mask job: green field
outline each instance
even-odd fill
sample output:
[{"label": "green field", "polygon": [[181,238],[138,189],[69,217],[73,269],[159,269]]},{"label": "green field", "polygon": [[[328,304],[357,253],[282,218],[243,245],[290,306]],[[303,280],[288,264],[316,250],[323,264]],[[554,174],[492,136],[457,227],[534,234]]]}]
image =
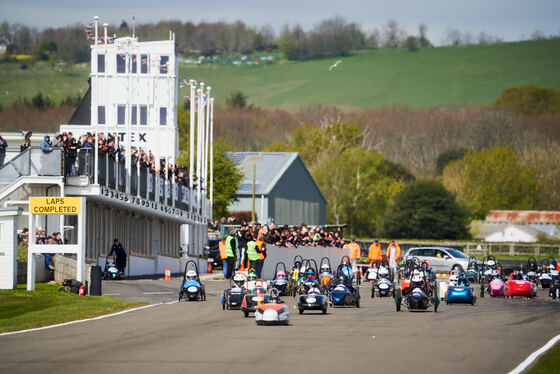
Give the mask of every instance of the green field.
[{"label": "green field", "polygon": [[[271,65],[192,65],[180,64],[180,79],[194,79],[205,82],[213,87],[213,94],[219,105],[223,104],[226,96],[232,91],[239,90],[248,95],[249,102],[261,106],[295,109],[314,104],[332,104],[344,107],[372,108],[392,104],[403,104],[418,108],[428,108],[440,106],[461,106],[474,104],[491,105],[506,87],[532,84],[560,89],[560,70],[557,65],[560,60],[560,40],[544,40],[487,46],[447,47],[428,49],[412,52],[405,50],[384,50],[359,52],[350,57],[341,58],[342,63],[332,70],[327,70],[338,58],[300,62],[281,61]],[[55,100],[87,88],[88,67],[74,67],[70,73],[52,71],[47,64],[36,64],[26,70],[19,69],[19,63],[0,64],[0,104],[5,106],[20,96],[33,96],[39,89],[52,95]],[[188,95],[187,89],[182,89],[181,96]]]},{"label": "green field", "polygon": [[0,332],[15,331],[83,319],[116,312],[138,306],[145,305],[144,303],[134,303],[122,301],[109,296],[91,296],[81,297],[77,295],[58,291],[59,285],[37,283],[35,291],[27,292],[25,284],[19,284],[17,290],[0,290]]}]

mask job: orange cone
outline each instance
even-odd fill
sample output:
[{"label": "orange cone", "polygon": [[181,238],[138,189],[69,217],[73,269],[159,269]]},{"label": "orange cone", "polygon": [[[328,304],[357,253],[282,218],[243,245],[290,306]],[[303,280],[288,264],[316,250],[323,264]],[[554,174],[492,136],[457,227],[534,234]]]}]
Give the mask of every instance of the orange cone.
[{"label": "orange cone", "polygon": [[164,280],[171,280],[171,275],[170,268],[168,267],[166,267],[165,272]]},{"label": "orange cone", "polygon": [[208,273],[212,273],[213,271],[212,267],[212,263],[210,262],[208,262],[207,271]]}]

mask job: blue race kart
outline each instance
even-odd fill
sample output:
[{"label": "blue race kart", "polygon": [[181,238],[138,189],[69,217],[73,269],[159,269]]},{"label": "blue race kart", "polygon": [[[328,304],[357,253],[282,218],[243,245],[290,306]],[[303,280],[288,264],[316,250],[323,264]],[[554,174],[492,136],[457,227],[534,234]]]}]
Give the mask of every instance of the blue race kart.
[{"label": "blue race kart", "polygon": [[191,301],[206,300],[205,286],[201,284],[197,265],[192,259],[185,264],[185,269],[184,274],[179,293],[178,301],[185,300]]},{"label": "blue race kart", "polygon": [[469,304],[474,305],[476,301],[474,287],[470,285],[467,274],[463,272],[459,274],[457,280],[457,284],[448,286],[445,300],[446,304],[460,303],[465,304]]}]

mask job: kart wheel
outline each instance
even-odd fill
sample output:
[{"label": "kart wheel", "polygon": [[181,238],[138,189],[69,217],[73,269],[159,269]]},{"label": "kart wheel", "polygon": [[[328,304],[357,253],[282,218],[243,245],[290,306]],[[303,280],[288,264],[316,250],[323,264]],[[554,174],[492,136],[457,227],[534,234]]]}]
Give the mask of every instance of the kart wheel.
[{"label": "kart wheel", "polygon": [[397,289],[396,291],[395,302],[396,306],[396,310],[398,313],[401,309],[402,297],[402,291],[401,289]]},{"label": "kart wheel", "polygon": [[375,290],[372,286],[371,294],[371,298],[374,298],[375,296]]},{"label": "kart wheel", "polygon": [[299,313],[301,316],[304,312],[304,310],[303,309],[299,309]]},{"label": "kart wheel", "polygon": [[203,301],[206,301],[206,294],[204,290],[203,295]]},{"label": "kart wheel", "polygon": [[484,285],[485,284],[481,283],[481,287],[480,296],[482,299],[484,296]]},{"label": "kart wheel", "polygon": [[326,314],[327,313],[327,309],[323,309],[322,312],[322,314]]},{"label": "kart wheel", "polygon": [[182,292],[179,292],[178,301],[179,303],[182,299]]},{"label": "kart wheel", "polygon": [[249,317],[249,312],[247,311],[243,311],[244,317],[247,318]]}]

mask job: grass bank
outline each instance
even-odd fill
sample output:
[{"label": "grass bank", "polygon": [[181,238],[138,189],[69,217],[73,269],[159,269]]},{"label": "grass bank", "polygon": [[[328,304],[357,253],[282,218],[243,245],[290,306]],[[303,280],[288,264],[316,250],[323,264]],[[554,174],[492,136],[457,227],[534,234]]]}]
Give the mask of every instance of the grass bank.
[{"label": "grass bank", "polygon": [[537,361],[537,362],[528,372],[528,374],[560,374],[560,343],[557,343]]},{"label": "grass bank", "polygon": [[0,290],[0,332],[7,332],[39,327],[49,325],[88,318],[116,312],[147,304],[126,302],[108,296],[92,297],[81,297],[77,295],[57,291],[59,285],[37,283],[35,291],[30,292],[26,291],[26,284],[18,285],[17,290]]}]

